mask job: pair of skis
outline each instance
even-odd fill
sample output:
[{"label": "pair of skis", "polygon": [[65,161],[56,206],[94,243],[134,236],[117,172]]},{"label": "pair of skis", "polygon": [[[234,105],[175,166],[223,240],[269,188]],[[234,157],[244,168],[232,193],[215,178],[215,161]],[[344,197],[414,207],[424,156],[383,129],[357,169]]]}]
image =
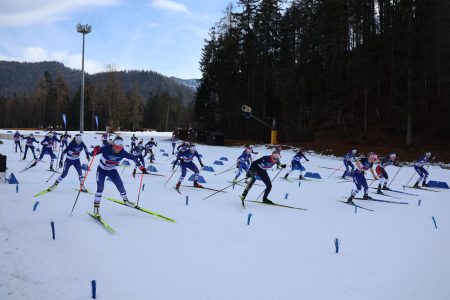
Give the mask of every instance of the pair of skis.
[{"label": "pair of skis", "polygon": [[[210,191],[221,192],[226,193],[226,191],[214,189],[212,188],[203,187],[199,187],[184,185],[180,185],[180,187],[184,187],[198,189],[208,190]],[[181,196],[182,192],[180,190],[175,187],[174,188]]]}]

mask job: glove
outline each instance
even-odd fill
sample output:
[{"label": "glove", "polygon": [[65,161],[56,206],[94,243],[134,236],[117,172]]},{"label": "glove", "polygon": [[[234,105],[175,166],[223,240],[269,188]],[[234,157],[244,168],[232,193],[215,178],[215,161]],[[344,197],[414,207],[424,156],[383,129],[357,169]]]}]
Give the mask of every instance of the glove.
[{"label": "glove", "polygon": [[133,178],[135,178],[136,170],[135,168],[132,173]]},{"label": "glove", "polygon": [[306,161],[309,161],[309,159],[306,159]]},{"label": "glove", "polygon": [[248,178],[252,177],[256,174],[254,172],[249,170],[248,172],[247,170],[246,177]]},{"label": "glove", "polygon": [[63,162],[61,159],[59,162],[59,168],[62,168],[63,166]]},{"label": "glove", "polygon": [[258,152],[253,152],[253,154],[258,154]]},{"label": "glove", "polygon": [[200,164],[201,168],[205,167],[204,166],[204,165],[201,161]]},{"label": "glove", "polygon": [[148,174],[148,173],[145,167],[144,166],[140,166],[139,169],[140,169],[142,173],[147,174]]},{"label": "glove", "polygon": [[89,163],[90,160],[90,156],[88,155],[86,155],[86,158]]},{"label": "glove", "polygon": [[379,180],[379,177],[376,176],[375,175],[374,180]]},{"label": "glove", "polygon": [[172,169],[173,171],[175,168],[176,164],[174,162]]},{"label": "glove", "polygon": [[97,145],[97,147],[96,145],[93,152],[94,154],[95,155],[100,152],[100,148],[101,150],[100,146]]},{"label": "glove", "polygon": [[286,168],[286,164],[280,164],[280,166],[282,169]]}]

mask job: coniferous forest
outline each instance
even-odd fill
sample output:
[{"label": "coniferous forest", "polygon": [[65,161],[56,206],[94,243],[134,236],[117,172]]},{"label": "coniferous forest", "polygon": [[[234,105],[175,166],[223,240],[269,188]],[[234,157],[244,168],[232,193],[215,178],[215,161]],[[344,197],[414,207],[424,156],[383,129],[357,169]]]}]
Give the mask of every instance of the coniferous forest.
[{"label": "coniferous forest", "polygon": [[394,143],[408,145],[431,143],[449,145],[450,131],[450,50],[450,1],[434,0],[296,0],[292,1],[262,0],[239,0],[236,6],[227,6],[223,16],[211,30],[204,46],[200,64],[202,73],[201,83],[195,98],[195,117],[198,127],[210,130],[222,130],[227,137],[238,139],[253,138],[267,141],[269,137],[267,128],[242,116],[240,110],[243,104],[250,105],[255,115],[270,124],[275,118],[281,142],[296,143],[325,139],[350,140],[360,142]]}]

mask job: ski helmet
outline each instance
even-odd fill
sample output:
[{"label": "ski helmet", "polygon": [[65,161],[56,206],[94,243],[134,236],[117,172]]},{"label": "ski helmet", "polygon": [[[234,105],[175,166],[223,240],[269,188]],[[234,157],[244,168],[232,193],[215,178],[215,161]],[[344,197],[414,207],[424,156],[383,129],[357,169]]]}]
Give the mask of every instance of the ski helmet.
[{"label": "ski helmet", "polygon": [[250,147],[246,147],[245,150],[246,153],[249,154],[252,152],[252,148]]},{"label": "ski helmet", "polygon": [[428,159],[431,155],[431,152],[426,152],[426,154],[425,154]]}]

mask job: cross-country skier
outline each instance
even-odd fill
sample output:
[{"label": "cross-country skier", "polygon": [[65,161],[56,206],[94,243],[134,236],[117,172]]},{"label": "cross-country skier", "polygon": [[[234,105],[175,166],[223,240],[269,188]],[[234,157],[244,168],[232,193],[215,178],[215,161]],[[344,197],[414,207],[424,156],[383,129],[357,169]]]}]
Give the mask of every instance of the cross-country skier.
[{"label": "cross-country skier", "polygon": [[[144,147],[143,144],[143,140],[139,141],[138,145],[134,147],[132,151],[131,151],[133,156],[145,167],[145,162],[144,157],[146,156],[146,152]],[[138,166],[136,163],[133,172],[133,177],[135,177],[136,171],[136,170]],[[141,153],[144,152],[144,154]]]},{"label": "cross-country skier", "polygon": [[264,156],[252,162],[248,172],[247,171],[247,176],[250,180],[247,185],[243,193],[240,197],[243,200],[245,200],[246,196],[256,180],[257,175],[263,181],[266,186],[264,193],[263,200],[264,203],[273,204],[273,202],[267,198],[272,188],[271,180],[267,172],[267,170],[272,168],[275,164],[279,168],[285,168],[287,164],[280,164],[280,153],[277,151],[273,151],[271,155]]},{"label": "cross-country skier", "polygon": [[102,154],[99,165],[97,169],[97,189],[94,202],[94,215],[99,216],[99,210],[102,193],[104,189],[104,184],[106,177],[109,177],[116,186],[123,200],[125,205],[132,207],[137,207],[134,202],[129,201],[124,186],[117,169],[122,159],[126,159],[133,160],[140,168],[143,173],[147,173],[146,168],[140,164],[136,157],[124,150],[123,144],[123,140],[120,136],[116,136],[111,145],[107,145],[102,147],[96,146],[93,151],[95,155]]},{"label": "cross-country skier", "polygon": [[204,187],[202,185],[198,184],[199,168],[194,164],[193,159],[196,156],[202,169],[204,166],[198,153],[196,149],[195,145],[190,145],[190,147],[182,151],[178,152],[176,160],[174,161],[172,169],[174,169],[178,161],[180,161],[181,175],[177,183],[175,188],[178,190],[180,186],[186,175],[187,169],[193,170],[194,174],[194,187],[200,188]]},{"label": "cross-country skier", "polygon": [[234,184],[237,183],[237,179],[238,179],[242,172],[242,170],[245,170],[247,172],[252,162],[252,155],[251,157],[252,149],[249,147],[243,151],[243,153],[237,158],[236,167],[237,169],[238,167],[238,171],[233,181]]},{"label": "cross-country skier", "polygon": [[53,152],[53,145],[59,142],[59,141],[54,132],[49,132],[45,137],[40,144],[42,145],[42,150],[39,158],[34,164],[34,166],[37,162],[41,161],[45,154],[48,154],[51,158],[50,167],[49,171],[54,171],[53,164],[54,160],[58,158],[56,156]]},{"label": "cross-country skier", "polygon": [[55,189],[58,184],[66,177],[71,166],[74,166],[79,176],[80,188],[83,192],[87,192],[86,187],[82,186],[83,178],[82,170],[80,161],[79,156],[84,149],[86,155],[86,159],[89,161],[90,158],[88,150],[86,146],[82,140],[81,134],[76,134],[72,141],[69,144],[63,151],[60,158],[59,163],[59,168],[63,167],[64,154],[67,154],[67,158],[64,162],[64,166],[63,171],[60,177],[56,180],[52,186],[50,186],[49,190]]},{"label": "cross-country skier", "polygon": [[28,149],[30,149],[32,153],[35,160],[37,159],[35,152],[35,148],[33,144],[34,142],[36,143],[40,143],[34,137],[33,133],[29,133],[31,134],[27,137],[25,137],[26,140],[25,145],[25,150],[23,160],[25,160],[27,155]]},{"label": "cross-country skier", "polygon": [[392,165],[399,167],[401,167],[401,166],[396,160],[396,155],[395,153],[391,153],[388,157],[382,158],[379,164],[375,169],[376,173],[380,179],[380,181],[378,185],[377,193],[379,194],[383,194],[381,190],[390,190],[387,186],[388,180],[389,178],[387,173],[385,169],[387,166]]},{"label": "cross-country skier", "polygon": [[136,142],[138,139],[135,135],[134,133],[131,138],[131,147],[130,151],[134,151],[133,150],[136,145]]},{"label": "cross-country skier", "polygon": [[176,154],[175,153],[174,150],[175,152],[176,143],[178,140],[175,134],[173,134],[171,139],[172,149],[172,155]]},{"label": "cross-country skier", "polygon": [[153,163],[155,159],[154,154],[152,150],[153,145],[154,146],[157,147],[157,141],[156,143],[153,137],[152,137],[149,142],[148,141],[145,145],[145,150],[147,155],[148,152],[150,155],[150,163]]},{"label": "cross-country skier", "polygon": [[356,160],[357,153],[357,149],[353,149],[344,156],[344,158],[343,162],[346,169],[344,172],[343,176],[342,174],[342,179],[346,179],[345,176],[347,172],[349,172],[350,167],[351,169],[350,173],[351,172],[352,174],[355,168],[351,160]]},{"label": "cross-country skier", "polygon": [[[301,162],[301,158],[303,158],[307,161],[309,161],[304,154],[303,150],[301,148],[293,158],[291,162],[291,172],[298,170],[300,171],[299,180],[303,179],[303,171],[305,171],[305,169],[302,165]],[[289,172],[287,172],[284,177],[284,179],[287,179],[289,175]]]},{"label": "cross-country skier", "polygon": [[13,138],[15,146],[15,151],[17,154],[17,147],[19,147],[21,153],[23,153],[23,151],[21,145],[21,138],[23,138],[25,137],[18,132],[20,131],[16,131],[14,135],[13,134]]},{"label": "cross-country skier", "polygon": [[103,133],[101,137],[102,145],[104,146],[108,145],[108,133]]},{"label": "cross-country skier", "polygon": [[62,150],[63,149],[68,146],[68,139],[72,137],[71,136],[67,131],[63,134],[62,133],[60,140]]},{"label": "cross-country skier", "polygon": [[364,189],[364,194],[363,199],[367,200],[372,199],[368,194],[368,187],[367,182],[364,176],[364,172],[370,169],[373,176],[374,180],[378,180],[379,179],[376,175],[373,169],[373,164],[377,161],[378,157],[377,154],[370,152],[367,157],[364,157],[356,161],[356,169],[353,173],[353,180],[356,186],[356,190],[352,190],[352,195],[348,198],[347,203],[354,204],[353,201],[354,197],[361,191],[361,187],[365,188]]},{"label": "cross-country skier", "polygon": [[426,183],[429,173],[424,167],[425,164],[429,163],[431,155],[431,152],[427,152],[422,156],[416,160],[414,167],[415,171],[418,173],[419,177],[414,185],[414,187],[418,188],[421,181],[422,181],[422,186],[426,187],[428,186],[427,181]]}]

